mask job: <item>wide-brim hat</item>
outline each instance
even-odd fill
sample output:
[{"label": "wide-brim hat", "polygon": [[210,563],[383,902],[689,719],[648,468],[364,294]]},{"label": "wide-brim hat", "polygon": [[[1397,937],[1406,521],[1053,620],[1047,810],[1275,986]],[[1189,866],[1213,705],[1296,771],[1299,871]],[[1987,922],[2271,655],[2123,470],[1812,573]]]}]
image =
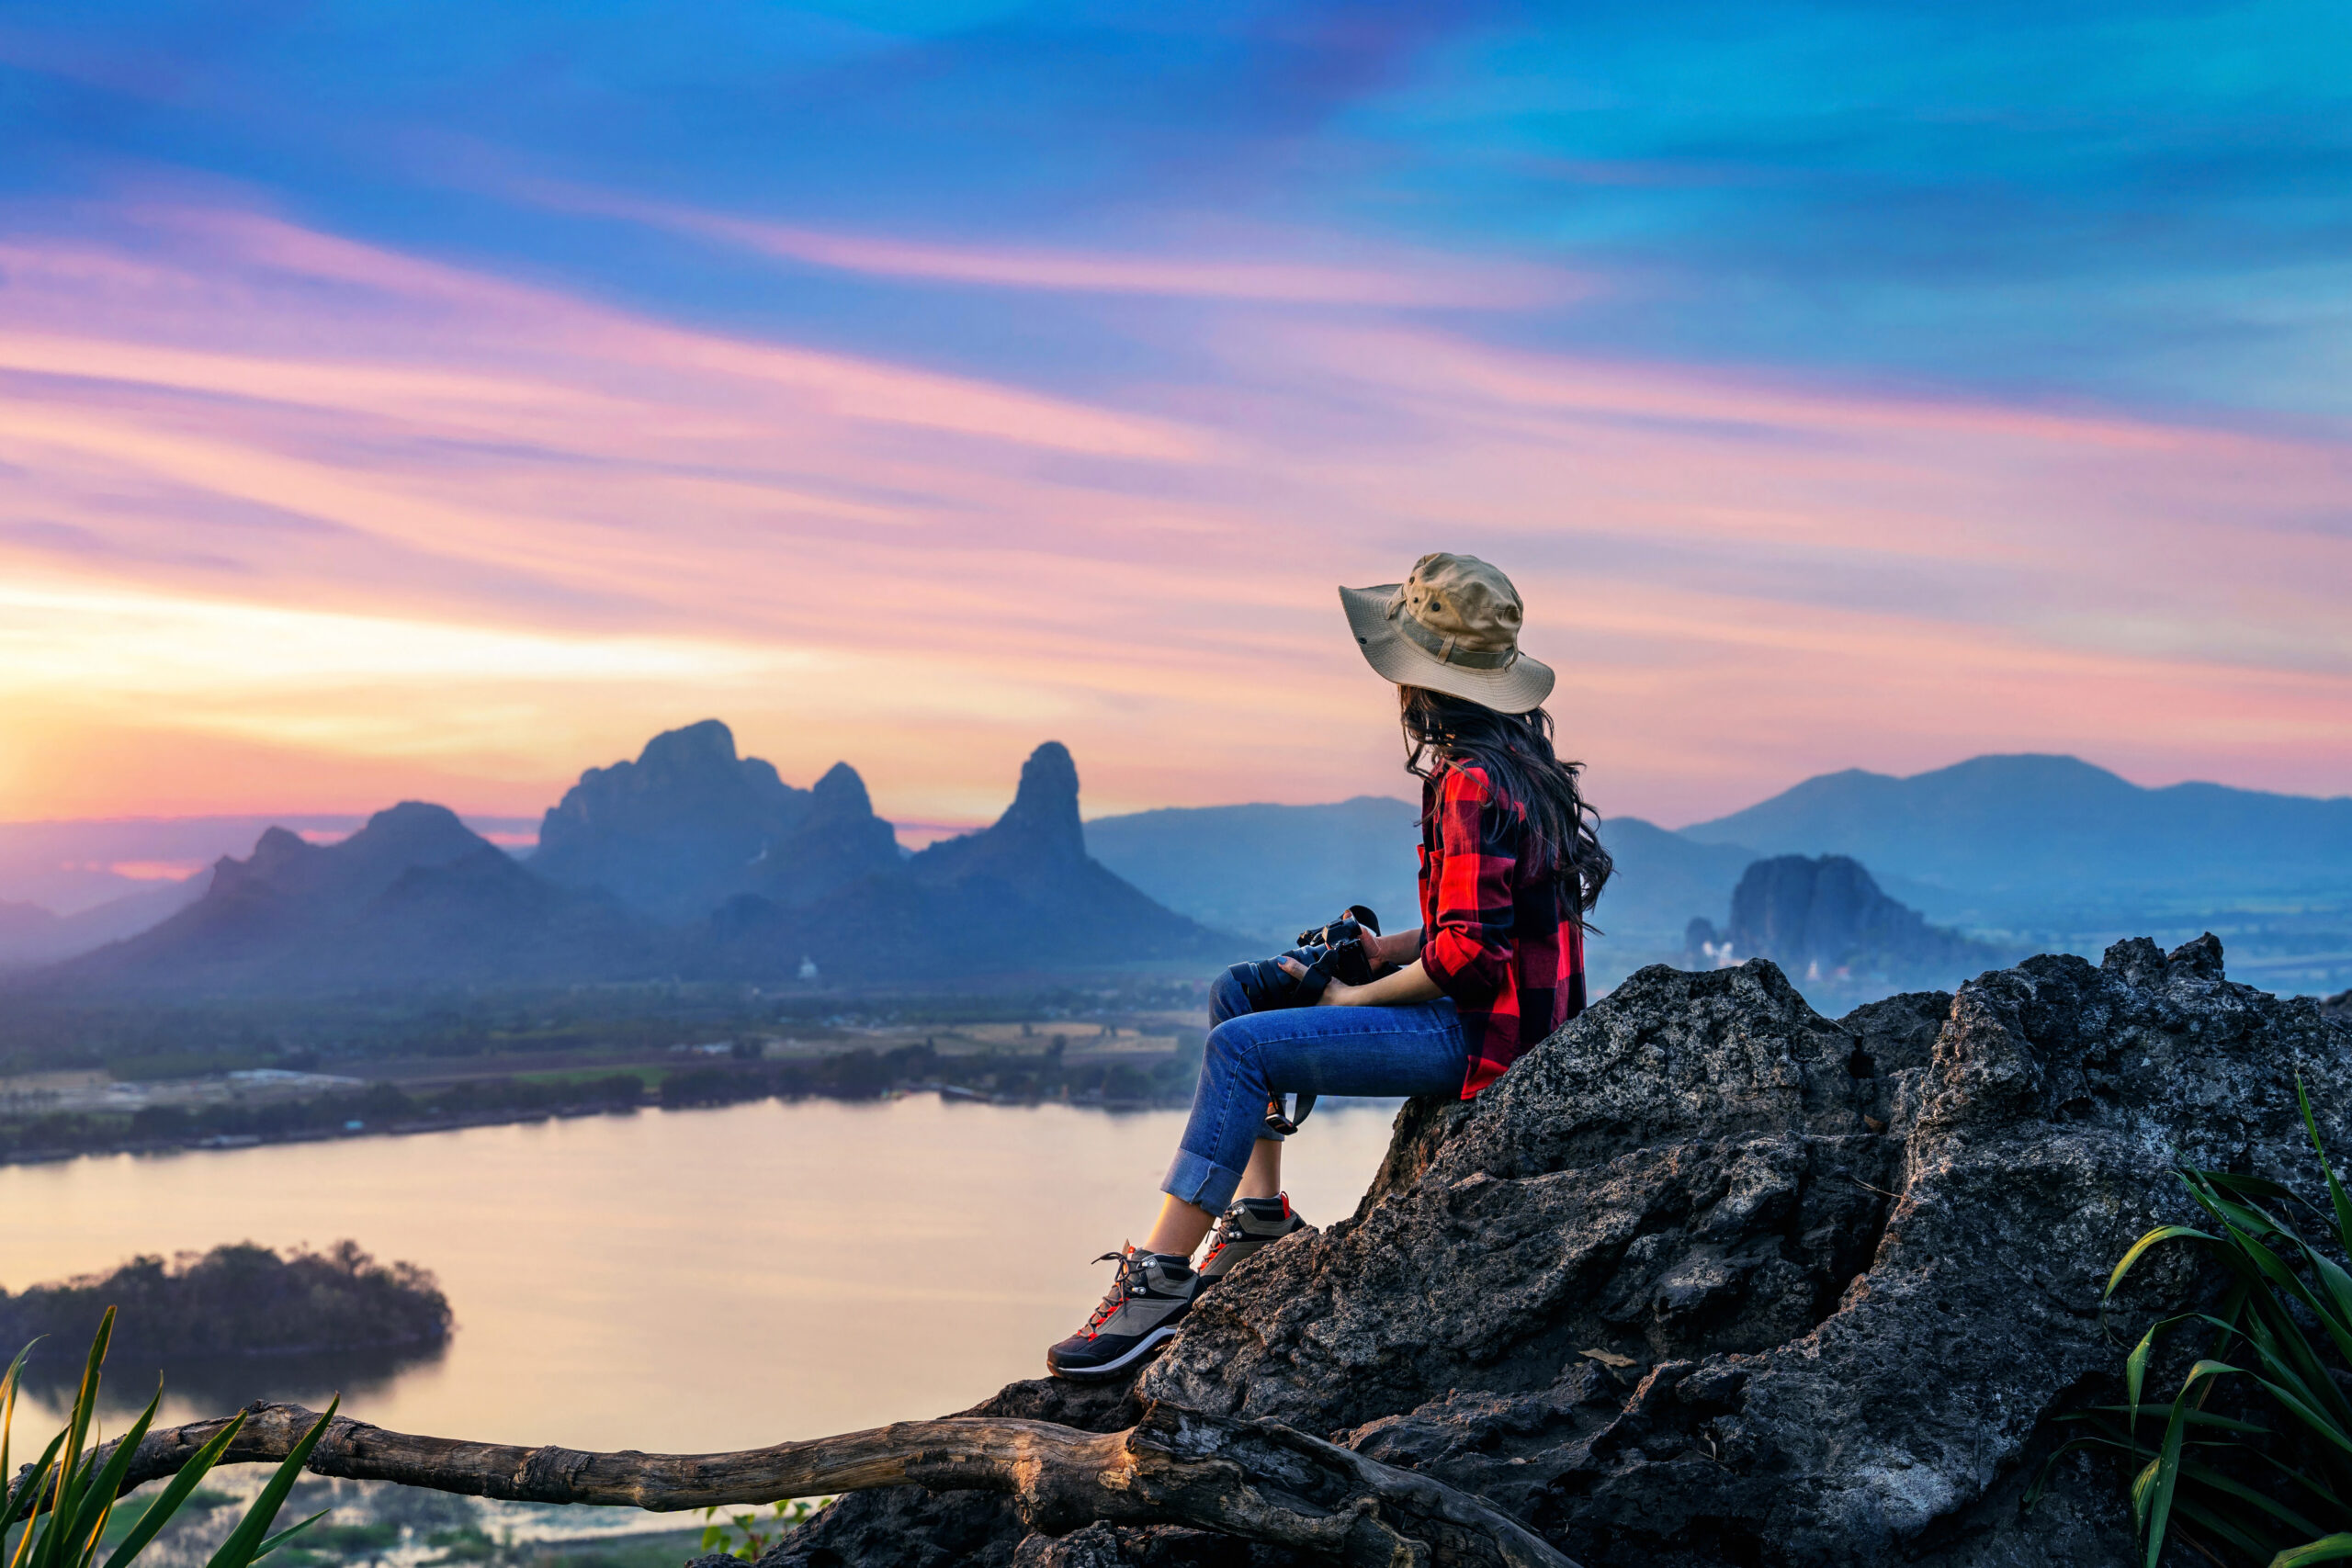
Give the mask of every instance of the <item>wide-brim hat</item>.
[{"label": "wide-brim hat", "polygon": [[1427,688],[1478,703],[1499,713],[1521,714],[1541,705],[1555,684],[1555,671],[1521,650],[1517,641],[1524,609],[1515,588],[1501,571],[1475,557],[1438,553],[1422,556],[1404,583],[1338,590],[1359,649],[1375,672],[1396,684]]}]

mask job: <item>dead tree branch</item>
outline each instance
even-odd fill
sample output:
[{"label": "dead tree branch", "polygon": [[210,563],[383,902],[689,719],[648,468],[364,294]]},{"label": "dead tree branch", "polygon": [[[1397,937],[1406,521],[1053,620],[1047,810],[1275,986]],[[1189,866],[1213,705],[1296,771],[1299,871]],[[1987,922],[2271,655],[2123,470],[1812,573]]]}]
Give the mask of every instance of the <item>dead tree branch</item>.
[{"label": "dead tree branch", "polygon": [[[1576,1568],[1541,1539],[1475,1497],[1425,1476],[1395,1469],[1278,1425],[1227,1420],[1153,1404],[1133,1429],[1100,1435],[1040,1421],[973,1416],[901,1423],[865,1431],[732,1453],[674,1455],[516,1447],[402,1434],[338,1416],[312,1453],[307,1468],[320,1475],[389,1482],[471,1495],[546,1503],[628,1505],[660,1512],[910,1484],[935,1491],[984,1490],[1012,1495],[1032,1529],[1057,1535],[1092,1522],[1182,1525],[1316,1553],[1360,1568]],[[281,1461],[317,1416],[294,1404],[254,1404],[222,1462]],[[149,1433],[128,1470],[125,1488],[173,1473],[227,1423],[218,1418]]]}]

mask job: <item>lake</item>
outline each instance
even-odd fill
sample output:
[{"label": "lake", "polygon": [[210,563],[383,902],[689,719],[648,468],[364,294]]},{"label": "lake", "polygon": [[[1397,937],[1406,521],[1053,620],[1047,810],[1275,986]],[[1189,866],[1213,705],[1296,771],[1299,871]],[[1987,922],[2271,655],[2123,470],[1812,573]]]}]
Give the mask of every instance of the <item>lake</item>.
[{"label": "lake", "polygon": [[[110,1269],[130,1257],[248,1240],[274,1247],[355,1238],[381,1259],[409,1259],[437,1273],[458,1324],[446,1352],[405,1366],[258,1364],[186,1370],[167,1396],[164,1421],[219,1415],[253,1397],[294,1397],[316,1406],[339,1387],[347,1415],[398,1430],[503,1442],[675,1452],[739,1449],[950,1413],[1042,1370],[1045,1347],[1078,1326],[1109,1283],[1112,1265],[1088,1261],[1147,1230],[1183,1113],[1001,1106],[915,1097],[868,1104],[812,1100],[596,1117],[412,1135],[0,1168],[1,1280],[9,1289]],[[1325,1104],[1289,1145],[1287,1185],[1300,1212],[1317,1224],[1349,1215],[1385,1151],[1395,1101]],[[144,1402],[153,1370],[112,1367],[111,1392]],[[57,1414],[53,1407],[18,1412],[22,1433]]]}]

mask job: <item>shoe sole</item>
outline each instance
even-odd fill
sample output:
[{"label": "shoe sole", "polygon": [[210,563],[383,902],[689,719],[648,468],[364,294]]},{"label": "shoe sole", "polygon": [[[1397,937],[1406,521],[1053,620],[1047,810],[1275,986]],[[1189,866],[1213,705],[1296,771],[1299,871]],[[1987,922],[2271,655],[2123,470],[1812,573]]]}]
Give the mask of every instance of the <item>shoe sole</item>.
[{"label": "shoe sole", "polygon": [[1172,1338],[1178,1330],[1175,1325],[1164,1325],[1150,1331],[1135,1347],[1114,1360],[1084,1369],[1060,1369],[1048,1362],[1049,1374],[1066,1381],[1080,1382],[1097,1381],[1116,1375]]}]

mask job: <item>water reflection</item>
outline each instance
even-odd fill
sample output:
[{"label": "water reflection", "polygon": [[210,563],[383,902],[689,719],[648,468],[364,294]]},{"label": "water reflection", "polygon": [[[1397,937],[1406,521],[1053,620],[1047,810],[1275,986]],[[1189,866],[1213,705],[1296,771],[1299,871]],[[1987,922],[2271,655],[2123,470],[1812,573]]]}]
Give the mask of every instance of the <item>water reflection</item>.
[{"label": "water reflection", "polygon": [[[169,1371],[164,1420],[197,1420],[275,1392],[316,1406],[340,1390],[348,1415],[396,1429],[504,1442],[692,1452],[746,1447],[952,1412],[1042,1368],[1042,1349],[1080,1321],[1105,1284],[1088,1260],[1148,1226],[1182,1114],[954,1104],[922,1096],[884,1103],[781,1102],[424,1134],[0,1168],[0,1282],[12,1288],[113,1268],[128,1258],[246,1240],[279,1247],[354,1237],[379,1258],[412,1260],[436,1272],[458,1319],[446,1354],[394,1364],[349,1360]],[[1293,1198],[1311,1222],[1349,1214],[1385,1152],[1394,1105],[1325,1106],[1288,1146]],[[115,1409],[153,1393],[153,1369],[116,1366],[107,1386]],[[18,1411],[22,1430],[56,1413],[65,1392],[51,1382],[47,1412]]]},{"label": "water reflection", "polygon": [[[254,1401],[296,1403],[317,1410],[339,1393],[350,1408],[379,1402],[401,1376],[431,1367],[445,1357],[449,1347],[444,1345],[289,1355],[162,1359],[108,1355],[97,1401],[101,1417],[119,1422],[142,1409],[161,1381],[174,1406],[223,1416]],[[40,1341],[28,1359],[24,1377],[25,1394],[45,1416],[61,1413],[73,1403],[86,1353],[86,1338],[75,1348],[60,1339]]]}]

